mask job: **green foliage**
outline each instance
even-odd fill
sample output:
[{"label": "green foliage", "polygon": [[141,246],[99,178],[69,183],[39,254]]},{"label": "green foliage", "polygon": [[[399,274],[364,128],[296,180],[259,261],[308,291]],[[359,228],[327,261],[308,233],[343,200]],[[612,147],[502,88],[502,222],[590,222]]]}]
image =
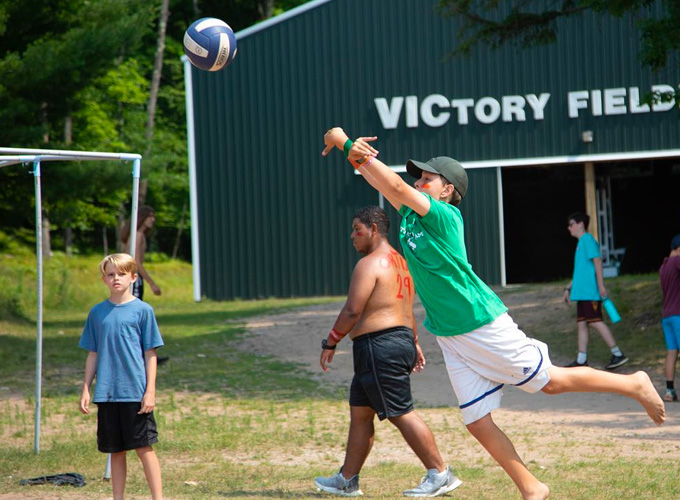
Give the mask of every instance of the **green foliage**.
[{"label": "green foliage", "polygon": [[[458,45],[452,53],[468,55],[478,43],[485,43],[494,49],[507,44],[514,44],[525,48],[553,43],[558,40],[559,20],[568,18],[577,17],[588,11],[619,17],[628,16],[640,29],[642,46],[638,55],[642,64],[656,71],[663,69],[680,51],[680,3],[676,0],[560,0],[553,2],[544,2],[533,0],[506,2],[499,0],[486,0],[479,2],[468,0],[439,0],[438,10],[443,16],[460,18],[463,22]],[[675,100],[680,105],[680,95],[657,95],[646,96],[646,102]],[[656,5],[662,5],[663,14],[658,18],[652,9]]]},{"label": "green foliage", "polygon": [[[0,145],[9,147],[124,152],[143,154],[142,179],[148,183],[145,202],[156,209],[156,239],[150,243],[166,254],[171,254],[181,225],[185,242],[189,234],[185,100],[183,80],[182,39],[186,27],[198,17],[211,16],[226,19],[236,31],[260,21],[264,1],[238,0],[171,1],[163,66],[152,139],[147,139],[148,106],[161,0],[0,0]],[[102,249],[102,230],[113,237],[121,211],[127,213],[131,196],[131,167],[120,162],[42,163],[44,213],[49,219],[55,245],[64,240],[62,230],[72,229],[75,252],[85,253]],[[26,231],[33,232],[34,208],[33,181],[30,166],[17,165],[0,169],[0,228],[17,238]],[[304,0],[278,0],[273,4],[275,13],[297,6]],[[64,131],[68,123],[72,131],[70,142]],[[188,260],[188,251],[179,255]],[[111,237],[110,248],[116,245]]]}]

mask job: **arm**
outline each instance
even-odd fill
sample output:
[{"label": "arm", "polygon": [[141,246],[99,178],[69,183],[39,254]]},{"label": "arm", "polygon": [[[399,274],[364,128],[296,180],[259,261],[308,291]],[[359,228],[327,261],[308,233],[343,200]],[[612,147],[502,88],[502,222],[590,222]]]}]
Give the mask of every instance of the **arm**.
[{"label": "arm", "polygon": [[[343,336],[352,330],[361,317],[365,307],[375,287],[377,280],[377,276],[369,260],[365,258],[358,262],[352,276],[347,299],[333,326],[333,330],[340,332]],[[327,364],[331,363],[335,350],[329,349],[323,349],[321,353],[320,363],[323,371],[329,371]],[[337,341],[330,334],[327,340],[328,345],[333,346],[337,345]]]},{"label": "arm", "polygon": [[90,394],[90,388],[96,374],[97,362],[97,352],[93,351],[89,351],[86,361],[85,373],[83,387],[80,400],[79,407],[80,412],[84,414],[89,414]]},{"label": "arm", "polygon": [[413,324],[412,329],[414,334],[414,338],[416,349],[416,361],[414,371],[418,373],[422,372],[426,364],[426,360],[420,345],[418,341],[417,326],[415,315],[413,315]]},{"label": "arm", "polygon": [[155,390],[157,367],[157,360],[156,349],[151,349],[144,352],[146,373],[146,389],[142,399],[140,411],[137,414],[150,413],[155,409]]},{"label": "arm", "polygon": [[[407,205],[423,217],[429,211],[430,205],[429,199],[421,194],[377,158],[378,151],[368,144],[378,138],[374,137],[363,137],[354,142],[349,152],[348,159],[356,165],[359,172],[377,190],[384,195],[398,211],[402,205]],[[324,136],[324,142],[326,146],[322,153],[325,157],[335,146],[342,151],[348,137],[341,128],[336,127],[329,130]],[[365,161],[369,156],[373,157],[373,161]],[[362,167],[359,162],[368,164]]]},{"label": "arm", "polygon": [[569,284],[565,287],[564,292],[564,301],[568,304],[570,304],[570,294],[573,284],[573,280],[569,282]]},{"label": "arm", "polygon": [[607,291],[604,284],[603,277],[603,268],[602,261],[601,257],[597,257],[593,259],[593,261],[595,267],[597,283],[598,288],[601,298],[607,297]]},{"label": "arm", "polygon": [[135,259],[137,263],[139,275],[148,283],[155,295],[161,295],[161,290],[150,276],[143,264],[146,248],[146,236],[143,231],[138,231],[135,248]]}]

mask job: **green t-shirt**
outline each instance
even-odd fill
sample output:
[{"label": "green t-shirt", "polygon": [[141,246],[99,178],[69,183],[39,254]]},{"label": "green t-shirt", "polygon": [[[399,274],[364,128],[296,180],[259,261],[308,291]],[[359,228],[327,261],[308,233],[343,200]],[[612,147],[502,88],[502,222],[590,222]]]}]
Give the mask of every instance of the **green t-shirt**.
[{"label": "green t-shirt", "polygon": [[411,273],[414,279],[415,287],[427,314],[424,324],[429,331],[439,336],[452,336],[467,333],[491,322],[507,310],[500,298],[474,273],[468,261],[464,241],[463,218],[457,207],[430,198],[431,208],[423,218],[406,205],[401,206],[400,213],[403,217],[400,228],[400,242]]}]

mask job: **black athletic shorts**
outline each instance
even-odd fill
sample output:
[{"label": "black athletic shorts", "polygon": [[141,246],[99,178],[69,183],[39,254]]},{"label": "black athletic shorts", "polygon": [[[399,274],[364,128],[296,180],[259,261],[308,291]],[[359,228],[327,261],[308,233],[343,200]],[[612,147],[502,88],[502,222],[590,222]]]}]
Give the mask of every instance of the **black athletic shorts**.
[{"label": "black athletic shorts", "polygon": [[110,403],[96,403],[98,407],[97,420],[98,425],[97,432],[98,450],[105,453],[115,453],[149,446],[158,442],[158,434],[153,412],[144,414],[137,414],[141,407],[141,402],[114,402]]},{"label": "black athletic shorts", "polygon": [[413,332],[410,328],[400,326],[362,335],[354,339],[353,346],[354,369],[355,374],[351,384],[349,402],[351,406],[369,406],[376,412],[380,420],[403,415],[413,410],[413,402],[410,383],[410,375],[416,363],[416,350]]},{"label": "black athletic shorts", "polygon": [[588,323],[593,323],[603,321],[602,306],[602,301],[577,301],[577,322],[585,321]]},{"label": "black athletic shorts", "polygon": [[137,280],[133,283],[133,287],[132,292],[133,295],[140,300],[143,300],[144,290],[144,282],[141,276],[141,275],[138,274]]}]

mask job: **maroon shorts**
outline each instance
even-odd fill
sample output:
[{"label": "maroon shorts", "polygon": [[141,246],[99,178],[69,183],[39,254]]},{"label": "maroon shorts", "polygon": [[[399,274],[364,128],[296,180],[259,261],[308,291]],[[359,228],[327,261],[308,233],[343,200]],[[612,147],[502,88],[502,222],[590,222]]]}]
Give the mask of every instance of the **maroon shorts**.
[{"label": "maroon shorts", "polygon": [[584,321],[588,323],[593,323],[603,321],[602,308],[602,301],[577,301],[577,322]]}]

